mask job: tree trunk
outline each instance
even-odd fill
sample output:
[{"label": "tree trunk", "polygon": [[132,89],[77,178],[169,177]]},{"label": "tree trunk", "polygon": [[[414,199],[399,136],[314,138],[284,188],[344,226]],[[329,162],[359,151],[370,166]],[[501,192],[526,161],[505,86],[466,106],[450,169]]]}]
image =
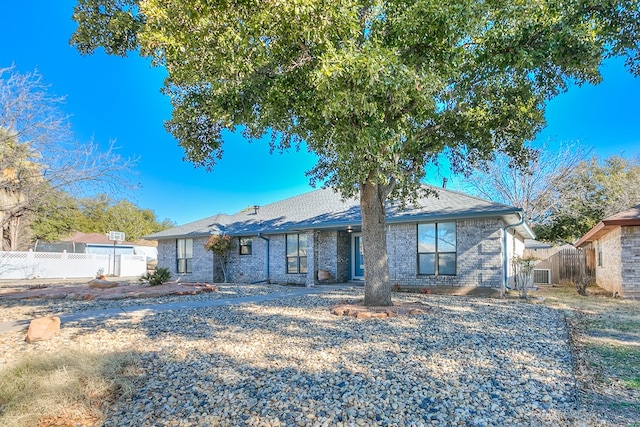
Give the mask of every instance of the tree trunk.
[{"label": "tree trunk", "polygon": [[362,217],[362,229],[363,251],[365,270],[365,306],[392,306],[386,239],[386,217],[385,202],[389,192],[389,186],[368,182],[360,185],[360,201]]},{"label": "tree trunk", "polygon": [[220,254],[220,262],[223,275],[223,277],[224,283],[228,283],[227,277],[226,266],[226,251],[225,254]]},{"label": "tree trunk", "polygon": [[9,250],[12,251],[18,251],[18,239],[20,232],[20,217],[14,217],[9,221],[8,228]]}]

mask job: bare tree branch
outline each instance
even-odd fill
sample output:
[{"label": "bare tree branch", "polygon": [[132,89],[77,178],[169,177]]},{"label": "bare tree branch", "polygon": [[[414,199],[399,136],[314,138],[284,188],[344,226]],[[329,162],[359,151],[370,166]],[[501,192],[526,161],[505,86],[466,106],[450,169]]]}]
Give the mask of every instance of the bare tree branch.
[{"label": "bare tree branch", "polygon": [[467,190],[490,200],[521,208],[525,211],[527,218],[531,223],[536,224],[543,222],[556,205],[562,201],[557,189],[574,174],[578,165],[590,156],[591,150],[587,150],[574,144],[570,144],[561,147],[557,151],[549,149],[546,145],[538,150],[538,155],[523,167],[514,166],[507,155],[498,154],[492,162],[488,162],[482,170],[476,170],[467,182]]},{"label": "bare tree branch", "polygon": [[68,116],[62,113],[60,107],[65,99],[50,94],[48,86],[44,84],[42,76],[36,72],[21,74],[13,67],[0,69],[0,229],[2,233],[2,250],[8,244],[9,248],[16,249],[15,239],[19,237],[19,230],[11,228],[25,222],[18,219],[27,217],[38,208],[48,193],[57,190],[67,191],[77,196],[87,195],[100,191],[123,192],[132,188],[126,172],[131,172],[137,159],[125,159],[118,155],[114,140],[110,142],[105,151],[94,140],[86,143],[78,142],[71,131]]}]

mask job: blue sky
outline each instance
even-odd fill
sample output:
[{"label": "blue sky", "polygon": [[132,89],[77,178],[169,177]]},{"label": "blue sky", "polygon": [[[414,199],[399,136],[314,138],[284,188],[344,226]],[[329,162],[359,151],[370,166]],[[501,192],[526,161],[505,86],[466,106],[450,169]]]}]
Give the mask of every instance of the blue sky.
[{"label": "blue sky", "polygon": [[[21,73],[37,69],[51,87],[52,93],[67,97],[63,108],[70,116],[71,125],[79,141],[92,139],[106,146],[109,140],[115,139],[123,157],[140,156],[134,178],[140,185],[139,189],[125,196],[140,206],[153,209],[160,219],[168,218],[181,224],[221,212],[232,213],[251,205],[261,205],[310,190],[305,174],[315,163],[314,156],[304,151],[269,154],[268,143],[260,141],[249,144],[240,136],[231,135],[226,139],[224,156],[213,172],[197,169],[183,159],[183,151],[164,129],[163,124],[171,115],[169,99],[160,93],[164,77],[164,70],[150,67],[148,60],[132,55],[126,58],[108,56],[101,52],[83,57],[67,43],[75,27],[71,17],[75,0],[42,1],[33,0],[24,2],[3,2],[0,30],[0,69],[14,64]],[[604,82],[597,86],[574,87],[551,102],[547,110],[548,127],[538,137],[537,142],[546,141],[552,146],[568,141],[578,141],[585,146],[594,148],[596,154],[605,157],[615,154],[634,155],[640,153],[640,78],[635,78],[624,69],[621,61],[609,61],[602,68]],[[453,186],[463,178],[453,176],[448,179]],[[442,178],[429,174],[437,184]]]}]

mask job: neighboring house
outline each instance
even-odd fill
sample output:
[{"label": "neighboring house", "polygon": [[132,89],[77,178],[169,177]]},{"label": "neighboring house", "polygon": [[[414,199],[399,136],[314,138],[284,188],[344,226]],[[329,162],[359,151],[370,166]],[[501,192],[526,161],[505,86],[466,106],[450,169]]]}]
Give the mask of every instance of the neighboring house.
[{"label": "neighboring house", "polygon": [[[333,189],[321,189],[263,206],[258,206],[230,215],[221,214],[153,234],[146,238],[158,240],[158,265],[169,268],[174,276],[184,276],[183,280],[213,281],[214,259],[212,253],[205,250],[204,245],[211,234],[225,234],[234,237],[235,247],[227,257],[228,280],[236,282],[250,283],[266,281],[278,283],[295,283],[310,286],[318,283],[318,270],[328,273],[330,283],[364,279],[360,206],[356,199],[343,200]],[[454,191],[433,188],[439,195],[419,199],[417,204],[405,207],[389,206],[387,210],[387,245],[391,283],[406,286],[428,286],[432,285],[501,287],[510,274],[510,260],[513,253],[522,254],[525,238],[534,238],[533,234],[523,220],[523,213],[520,209],[484,200]]]},{"label": "neighboring house", "polygon": [[154,242],[149,241],[131,242],[116,242],[109,240],[108,235],[97,233],[92,233],[74,232],[71,236],[62,239],[58,242],[50,243],[36,243],[34,250],[38,252],[58,252],[77,253],[100,254],[113,255],[115,250],[115,255],[143,255],[147,258],[147,262],[151,262],[157,260],[157,249]]},{"label": "neighboring house", "polygon": [[545,250],[553,248],[553,245],[545,242],[541,242],[533,239],[525,239],[525,250],[532,251],[535,253],[535,251],[541,250]]},{"label": "neighboring house", "polygon": [[640,297],[640,205],[637,206],[604,219],[577,241],[574,246],[584,248],[590,248],[595,250],[596,264],[596,282],[601,287],[625,297]]}]

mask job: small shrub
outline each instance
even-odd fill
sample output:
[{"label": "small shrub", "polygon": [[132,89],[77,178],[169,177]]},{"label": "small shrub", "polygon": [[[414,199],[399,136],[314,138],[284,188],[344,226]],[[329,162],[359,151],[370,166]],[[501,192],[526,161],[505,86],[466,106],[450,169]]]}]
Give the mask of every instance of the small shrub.
[{"label": "small shrub", "polygon": [[399,283],[398,285],[397,283],[393,285],[392,290],[394,292],[400,292],[401,289]]},{"label": "small shrub", "polygon": [[421,289],[421,293],[426,294],[431,294],[432,292],[431,288],[425,287]]},{"label": "small shrub", "polygon": [[171,274],[168,268],[159,267],[152,273],[147,273],[141,276],[140,281],[148,282],[151,286],[155,286],[163,284],[171,279]]}]

